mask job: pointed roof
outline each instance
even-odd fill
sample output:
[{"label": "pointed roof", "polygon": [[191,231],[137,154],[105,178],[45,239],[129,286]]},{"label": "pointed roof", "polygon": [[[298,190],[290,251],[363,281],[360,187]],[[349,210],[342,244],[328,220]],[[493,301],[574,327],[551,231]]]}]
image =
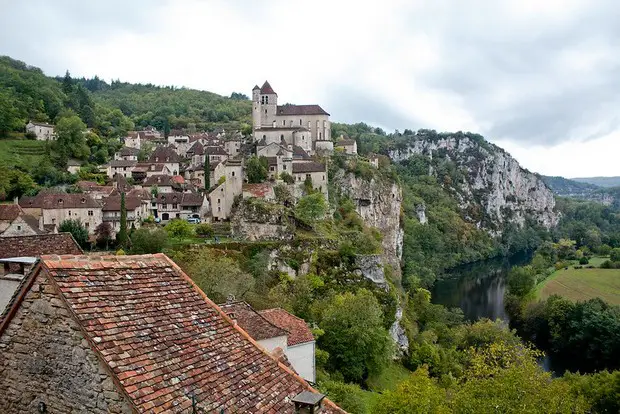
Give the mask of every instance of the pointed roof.
[{"label": "pointed roof", "polygon": [[273,94],[277,95],[277,94],[273,89],[267,80],[265,82],[261,88],[260,91],[261,94]]},{"label": "pointed roof", "polygon": [[[215,412],[294,413],[295,409],[292,399],[303,391],[317,392],[287,366],[270,355],[220,308],[209,299],[179,267],[163,254],[137,256],[44,256],[17,291],[0,324],[0,338],[17,314],[18,309],[37,280],[45,280],[54,287],[54,292],[70,311],[68,315],[77,323],[87,342],[113,377],[115,387],[127,397],[135,412],[188,412],[192,406],[192,393],[199,412]],[[345,412],[326,399],[322,412],[329,414]]]},{"label": "pointed roof", "polygon": [[253,91],[258,89],[259,91],[260,89],[261,88],[257,85],[256,84],[252,90]]}]

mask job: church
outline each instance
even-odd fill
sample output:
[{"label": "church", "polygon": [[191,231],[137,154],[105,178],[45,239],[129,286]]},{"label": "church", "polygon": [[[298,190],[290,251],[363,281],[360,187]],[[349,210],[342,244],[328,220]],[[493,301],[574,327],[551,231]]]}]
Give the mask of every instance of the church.
[{"label": "church", "polygon": [[309,154],[313,154],[318,151],[333,151],[333,144],[331,137],[330,114],[318,105],[296,105],[290,104],[278,105],[278,95],[266,80],[262,87],[256,86],[252,89],[253,112],[253,137],[260,147],[275,143],[287,147],[297,146],[302,148]]}]

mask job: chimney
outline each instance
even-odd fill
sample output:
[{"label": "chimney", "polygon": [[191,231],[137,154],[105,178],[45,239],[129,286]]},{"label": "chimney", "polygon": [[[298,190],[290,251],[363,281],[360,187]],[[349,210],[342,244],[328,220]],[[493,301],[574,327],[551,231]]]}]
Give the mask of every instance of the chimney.
[{"label": "chimney", "polygon": [[14,197],[14,204],[15,204],[17,205],[19,201],[19,199],[16,195],[16,197]]},{"label": "chimney", "polygon": [[44,225],[43,216],[40,216],[38,220],[38,226],[40,231],[44,231]]},{"label": "chimney", "polygon": [[322,412],[322,401],[325,397],[325,395],[308,391],[303,391],[295,396],[292,400],[295,406],[295,414],[317,414]]}]

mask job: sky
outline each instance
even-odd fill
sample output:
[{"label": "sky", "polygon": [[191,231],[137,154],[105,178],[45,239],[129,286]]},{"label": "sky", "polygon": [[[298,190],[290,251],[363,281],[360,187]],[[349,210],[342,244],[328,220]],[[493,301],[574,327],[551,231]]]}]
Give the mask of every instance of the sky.
[{"label": "sky", "polygon": [[542,174],[570,177],[620,175],[620,114],[620,2],[597,0],[385,0],[379,1],[298,0],[117,0],[95,1],[73,0],[0,0],[0,53],[42,68],[47,75],[62,75],[68,68],[72,75],[194,88],[229,95],[234,91],[251,95],[251,87],[268,79],[283,103],[318,103],[331,114],[332,122],[365,122],[388,131],[427,128],[439,131],[473,131],[509,151],[524,167]]}]

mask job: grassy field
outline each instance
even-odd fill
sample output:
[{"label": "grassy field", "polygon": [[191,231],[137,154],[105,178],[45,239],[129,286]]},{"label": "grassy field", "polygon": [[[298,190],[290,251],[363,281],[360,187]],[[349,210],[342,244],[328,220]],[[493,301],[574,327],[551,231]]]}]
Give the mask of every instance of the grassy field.
[{"label": "grassy field", "polygon": [[[556,271],[538,286],[536,291],[538,298],[545,299],[554,294],[560,295],[574,301],[582,301],[597,297],[599,297],[609,303],[620,305],[620,269],[602,269],[598,268],[590,269],[585,268],[577,269],[570,267],[567,270],[563,269]],[[591,264],[597,266],[605,259],[599,260],[591,260]]]},{"label": "grassy field", "polygon": [[38,164],[44,159],[46,150],[44,141],[26,140],[0,140],[0,165],[11,166],[21,165],[30,167]]}]

